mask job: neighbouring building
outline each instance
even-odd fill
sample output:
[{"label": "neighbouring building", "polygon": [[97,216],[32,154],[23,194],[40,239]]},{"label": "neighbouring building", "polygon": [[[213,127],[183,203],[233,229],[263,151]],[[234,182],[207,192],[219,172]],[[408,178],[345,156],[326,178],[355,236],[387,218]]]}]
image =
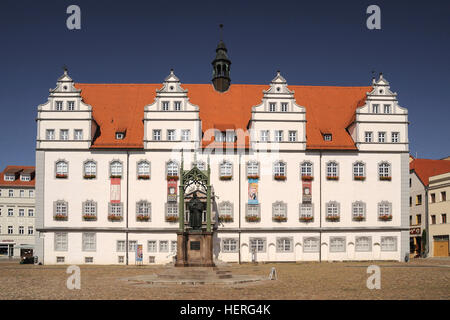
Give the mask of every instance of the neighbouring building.
[{"label": "neighbouring building", "polygon": [[[447,240],[447,254],[448,252],[448,230],[450,226],[446,219],[450,203],[446,199],[447,192],[449,181],[448,179],[450,171],[450,161],[446,160],[437,160],[417,158],[410,162],[410,197],[409,201],[410,209],[410,252],[412,256],[418,256],[425,253],[426,256],[434,256],[434,246],[435,240],[439,242],[439,248],[445,245],[445,240]],[[423,232],[425,229],[426,239],[422,239]],[[440,255],[446,249],[440,249],[438,251]],[[422,247],[425,241],[425,248]]]},{"label": "neighbouring building", "polygon": [[430,237],[430,253],[435,257],[449,256],[449,247],[450,225],[448,220],[450,213],[450,199],[447,197],[450,196],[450,167],[446,173],[432,176],[429,179],[429,186],[430,202],[429,206],[430,224],[429,229]]},{"label": "neighbouring building", "polygon": [[[195,164],[200,170],[211,170],[214,235],[214,259],[228,262],[273,261],[392,260],[404,261],[409,254],[408,189],[409,150],[407,109],[399,106],[396,93],[392,92],[388,81],[381,75],[368,86],[348,87],[289,85],[279,71],[268,85],[231,84],[230,64],[225,45],[221,40],[216,50],[212,84],[182,84],[172,70],[162,84],[96,84],[74,83],[66,69],[50,92],[48,101],[38,107],[36,158],[37,254],[40,262],[47,264],[63,263],[70,264],[134,264],[136,247],[143,248],[143,263],[170,263],[176,252],[179,178],[180,168],[189,169]],[[199,189],[192,185],[185,198]]]},{"label": "neighbouring building", "polygon": [[0,174],[0,257],[11,257],[18,258],[22,256],[32,256],[35,242],[35,237],[34,233],[35,227],[35,168],[30,166],[7,166]]}]

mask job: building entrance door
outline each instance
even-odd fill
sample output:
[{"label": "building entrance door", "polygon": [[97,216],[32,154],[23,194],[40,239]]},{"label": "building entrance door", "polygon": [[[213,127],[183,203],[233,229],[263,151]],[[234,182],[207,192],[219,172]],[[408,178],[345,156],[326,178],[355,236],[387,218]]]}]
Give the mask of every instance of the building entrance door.
[{"label": "building entrance door", "polygon": [[435,257],[445,257],[449,256],[449,241],[447,238],[446,240],[442,239],[436,240],[438,239],[434,239],[433,248],[434,246],[433,255]]}]

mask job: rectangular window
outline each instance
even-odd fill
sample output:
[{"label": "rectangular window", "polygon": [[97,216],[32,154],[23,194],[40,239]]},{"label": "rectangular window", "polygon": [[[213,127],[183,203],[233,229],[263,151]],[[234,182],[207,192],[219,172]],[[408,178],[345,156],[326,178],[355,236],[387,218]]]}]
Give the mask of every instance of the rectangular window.
[{"label": "rectangular window", "polygon": [[215,132],[215,141],[218,142],[224,142],[226,139],[226,132],[222,132],[217,130]]},{"label": "rectangular window", "polygon": [[435,193],[431,193],[431,203],[435,203],[436,201],[436,197]]},{"label": "rectangular window", "polygon": [[60,132],[60,140],[68,140],[69,138],[69,131],[66,129],[61,129]]},{"label": "rectangular window", "polygon": [[34,209],[28,209],[28,215],[29,217],[33,217],[34,215]]},{"label": "rectangular window", "polygon": [[314,237],[309,237],[311,238],[304,238],[303,243],[303,252],[308,253],[315,252],[319,252],[319,239]]},{"label": "rectangular window", "polygon": [[85,263],[93,263],[93,257],[85,257]]},{"label": "rectangular window", "polygon": [[373,103],[372,108],[373,113],[379,113],[379,106],[378,104],[374,104]]},{"label": "rectangular window", "polygon": [[54,245],[55,251],[67,251],[68,249],[68,234],[66,233],[58,232],[56,233],[55,234],[55,241]]},{"label": "rectangular window", "polygon": [[416,198],[416,205],[421,205],[422,203],[422,195],[417,195]]},{"label": "rectangular window", "polygon": [[446,224],[447,222],[447,218],[446,220],[447,216],[446,214],[441,214],[441,216],[442,224]]},{"label": "rectangular window", "polygon": [[167,131],[167,140],[170,141],[174,141],[176,140],[175,131],[176,130],[170,129],[168,130]]},{"label": "rectangular window", "polygon": [[419,225],[421,224],[421,215],[419,214],[417,215],[416,216],[416,224]]},{"label": "rectangular window", "polygon": [[371,237],[368,237],[365,236],[361,237],[356,237],[355,246],[355,251],[360,252],[368,252],[372,251],[372,244]]},{"label": "rectangular window", "polygon": [[259,252],[257,253],[265,252],[266,250],[266,242],[265,238],[250,238],[250,252]]},{"label": "rectangular window", "polygon": [[247,165],[247,175],[250,176],[258,176],[259,174],[259,163],[255,161],[249,161]]},{"label": "rectangular window", "polygon": [[23,209],[19,209],[19,217],[24,217],[25,214],[24,213],[25,210]]},{"label": "rectangular window", "polygon": [[330,252],[345,252],[345,237],[330,237]]},{"label": "rectangular window", "polygon": [[163,101],[162,104],[162,110],[164,111],[168,111],[169,109],[169,102],[167,101]]},{"label": "rectangular window", "polygon": [[13,216],[13,208],[8,208],[8,216]]},{"label": "rectangular window", "polygon": [[332,141],[332,134],[325,134],[323,135],[324,141]]},{"label": "rectangular window", "polygon": [[34,190],[30,190],[29,193],[29,197],[34,197]]},{"label": "rectangular window", "polygon": [[65,257],[62,257],[58,256],[57,258],[56,256],[56,262],[59,263],[65,263]]},{"label": "rectangular window", "polygon": [[223,239],[222,242],[222,251],[226,253],[237,252],[238,248],[238,243],[237,239],[231,238],[227,238],[229,239]]},{"label": "rectangular window", "polygon": [[190,141],[190,130],[186,129],[188,130],[182,130],[181,133],[181,140],[184,141]]},{"label": "rectangular window", "polygon": [[169,247],[167,246],[169,246],[168,241],[164,240],[165,241],[159,241],[159,251],[162,252],[167,252],[169,251]]},{"label": "rectangular window", "polygon": [[137,245],[137,241],[133,240],[132,240],[128,242],[128,251],[131,252],[136,252]]},{"label": "rectangular window", "polygon": [[446,192],[444,191],[442,192],[441,193],[441,201],[447,201],[446,198]]},{"label": "rectangular window", "polygon": [[269,141],[269,131],[267,130],[262,130],[261,133],[261,142],[265,142]]},{"label": "rectangular window", "polygon": [[15,175],[13,174],[5,174],[4,176],[4,180],[7,181],[15,181]]},{"label": "rectangular window", "polygon": [[22,235],[24,234],[24,226],[19,226],[19,234]]},{"label": "rectangular window", "polygon": [[83,140],[83,130],[79,129],[75,129],[74,132],[74,139],[77,140]]},{"label": "rectangular window", "polygon": [[384,107],[384,113],[386,114],[390,114],[391,112],[391,105],[387,104],[385,104]]},{"label": "rectangular window", "polygon": [[392,143],[398,143],[400,142],[399,135],[400,135],[399,132],[392,132],[391,135],[391,139]]},{"label": "rectangular window", "polygon": [[297,141],[297,131],[289,131],[289,142],[293,142]]},{"label": "rectangular window", "polygon": [[83,233],[82,236],[82,250],[85,251],[96,251],[96,234],[94,233]]},{"label": "rectangular window", "polygon": [[365,132],[365,141],[366,143],[370,143],[373,142],[373,133],[371,132]]},{"label": "rectangular window", "polygon": [[153,130],[153,140],[158,141],[162,140],[161,139],[161,130]]},{"label": "rectangular window", "polygon": [[22,197],[24,197],[24,190],[20,190],[19,192],[19,196]]},{"label": "rectangular window", "polygon": [[149,256],[149,263],[151,264],[155,263],[155,256]]},{"label": "rectangular window", "polygon": [[300,218],[312,218],[313,216],[313,208],[312,204],[300,204]]},{"label": "rectangular window", "polygon": [[276,130],[275,133],[275,140],[276,142],[280,142],[283,141],[283,131],[281,130]]},{"label": "rectangular window", "polygon": [[259,217],[259,205],[255,204],[248,204],[247,207],[247,216],[252,216]]},{"label": "rectangular window", "polygon": [[29,226],[28,229],[28,235],[33,235],[34,234],[34,230],[33,226]]},{"label": "rectangular window", "polygon": [[177,241],[172,240],[171,243],[170,251],[173,252],[177,252]]},{"label": "rectangular window", "polygon": [[21,175],[20,178],[21,181],[31,181],[31,176],[29,175]]},{"label": "rectangular window", "polygon": [[70,111],[74,111],[75,109],[75,102],[73,101],[68,101],[67,104],[67,109]]},{"label": "rectangular window", "polygon": [[226,142],[235,142],[236,140],[236,136],[234,131],[232,130],[227,130],[226,133]]},{"label": "rectangular window", "polygon": [[385,143],[386,141],[385,136],[386,138],[386,133],[384,132],[378,132],[378,142],[381,143]]},{"label": "rectangular window", "polygon": [[148,244],[148,252],[157,252],[157,241],[155,240],[149,240],[147,244]]},{"label": "rectangular window", "polygon": [[8,234],[13,234],[13,226],[8,226]]},{"label": "rectangular window", "polygon": [[276,112],[276,103],[269,103],[269,111],[272,112]]},{"label": "rectangular window", "polygon": [[283,112],[287,112],[288,110],[288,103],[281,103],[281,111]]},{"label": "rectangular window", "polygon": [[119,264],[124,263],[124,256],[118,256],[118,262]]},{"label": "rectangular window", "polygon": [[397,249],[397,238],[395,237],[387,236],[385,237],[381,237],[381,251],[396,251]]},{"label": "rectangular window", "polygon": [[174,103],[174,107],[175,111],[180,111],[181,109],[181,101],[175,101]]},{"label": "rectangular window", "polygon": [[126,245],[125,244],[125,240],[119,240],[117,241],[116,250],[118,252],[125,252]]},{"label": "rectangular window", "polygon": [[293,246],[293,239],[289,238],[277,238],[276,241],[276,251],[279,252],[292,252]]},{"label": "rectangular window", "polygon": [[412,204],[412,197],[409,197],[409,205],[411,208]]},{"label": "rectangular window", "polygon": [[55,130],[53,129],[47,129],[46,132],[46,140],[55,140]]},{"label": "rectangular window", "polygon": [[431,215],[431,224],[436,224],[436,215]]},{"label": "rectangular window", "polygon": [[61,101],[56,101],[55,108],[57,111],[62,111],[63,109],[63,102]]}]

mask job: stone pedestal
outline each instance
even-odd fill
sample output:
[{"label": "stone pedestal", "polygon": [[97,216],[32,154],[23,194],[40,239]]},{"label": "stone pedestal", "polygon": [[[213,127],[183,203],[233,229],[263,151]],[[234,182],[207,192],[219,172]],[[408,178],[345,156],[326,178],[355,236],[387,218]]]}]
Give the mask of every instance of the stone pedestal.
[{"label": "stone pedestal", "polygon": [[184,232],[177,232],[177,258],[175,266],[180,267],[214,267],[213,258],[213,243],[212,232],[202,231],[186,231]]}]

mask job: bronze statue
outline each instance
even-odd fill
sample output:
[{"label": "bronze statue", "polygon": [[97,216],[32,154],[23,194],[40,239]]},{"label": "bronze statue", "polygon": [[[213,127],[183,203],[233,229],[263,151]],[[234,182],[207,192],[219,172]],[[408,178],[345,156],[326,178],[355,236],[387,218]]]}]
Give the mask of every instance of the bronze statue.
[{"label": "bronze statue", "polygon": [[189,225],[192,229],[193,230],[201,230],[202,226],[202,216],[204,209],[204,204],[197,198],[197,194],[195,193],[194,192],[192,199],[189,201],[188,206],[189,214],[190,212],[189,219]]}]

